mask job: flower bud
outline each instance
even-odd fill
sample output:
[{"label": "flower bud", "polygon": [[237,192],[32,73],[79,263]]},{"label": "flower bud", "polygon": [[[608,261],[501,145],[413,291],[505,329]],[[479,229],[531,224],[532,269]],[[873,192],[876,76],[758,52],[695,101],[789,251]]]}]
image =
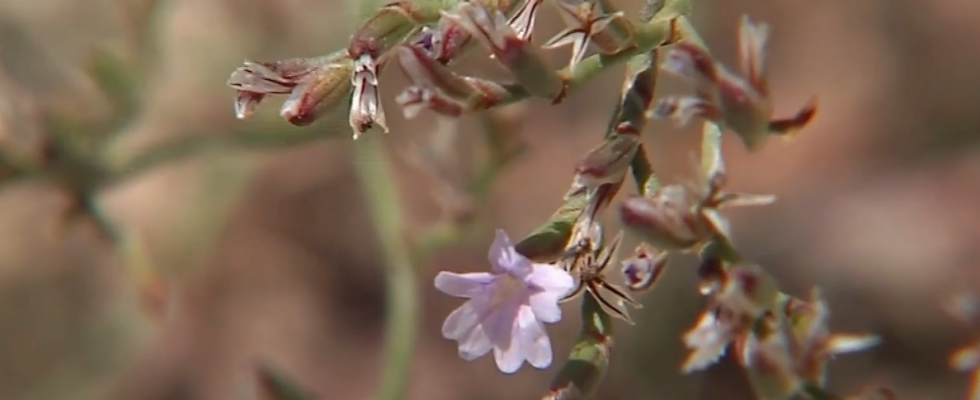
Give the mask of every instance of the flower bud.
[{"label": "flower bud", "polygon": [[235,107],[237,116],[241,119],[248,118],[267,95],[289,95],[282,105],[280,114],[291,123],[298,126],[309,125],[322,116],[344,105],[351,94],[352,87],[350,77],[353,66],[351,60],[339,52],[327,56],[315,58],[300,58],[271,62],[256,62],[246,61],[244,66],[237,69],[231,74],[227,84],[236,90]]},{"label": "flower bud", "polygon": [[712,121],[737,135],[748,151],[759,151],[768,138],[774,135],[789,136],[808,124],[816,112],[816,106],[812,101],[791,118],[773,119],[773,101],[770,94],[764,67],[765,49],[769,34],[768,25],[753,23],[747,16],[742,19],[739,33],[741,74],[736,74],[714,60],[705,48],[691,42],[679,42],[670,47],[661,68],[689,81],[694,89],[694,94],[689,96],[665,98],[654,107],[654,116],[675,118],[682,124],[695,117]]},{"label": "flower bud", "polygon": [[575,191],[585,188],[593,189],[601,185],[621,182],[625,177],[629,169],[632,159],[640,144],[639,136],[630,134],[619,134],[608,137],[601,145],[591,150],[577,165],[575,172],[575,182],[571,191]]},{"label": "flower bud", "polygon": [[624,200],[619,206],[619,218],[627,232],[637,236],[640,240],[653,246],[666,250],[687,250],[710,237],[712,232],[711,228],[694,210],[694,206],[683,187],[679,186],[667,186],[650,197],[635,197]]},{"label": "flower bud", "polygon": [[626,283],[627,288],[632,291],[642,291],[649,290],[658,280],[667,266],[667,252],[662,252],[652,256],[645,246],[637,246],[634,257],[623,261],[621,272]]},{"label": "flower bud", "polygon": [[354,132],[353,136],[355,140],[363,133],[370,129],[376,124],[386,133],[388,132],[385,115],[380,99],[378,84],[378,67],[375,61],[370,55],[365,54],[358,57],[354,62],[354,70],[350,80],[353,86],[353,93],[349,117],[350,124]]}]

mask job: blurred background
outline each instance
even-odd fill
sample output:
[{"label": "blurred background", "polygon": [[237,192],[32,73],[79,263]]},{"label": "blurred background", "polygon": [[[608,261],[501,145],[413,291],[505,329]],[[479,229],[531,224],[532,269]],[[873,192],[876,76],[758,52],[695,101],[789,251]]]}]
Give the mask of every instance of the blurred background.
[{"label": "blurred background", "polygon": [[[261,61],[324,54],[344,46],[353,28],[349,6],[337,0],[168,0],[150,12],[146,0],[0,0],[0,132],[6,145],[30,143],[44,129],[31,114],[39,107],[78,120],[103,120],[119,113],[84,72],[96,48],[113,52],[137,70],[140,107],[114,133],[112,154],[133,154],[174,138],[245,134],[324,135],[324,140],[249,152],[216,149],[139,175],[99,196],[106,214],[141,243],[142,259],[157,275],[146,279],[87,223],[56,227],[67,200],[49,181],[32,179],[5,185],[0,196],[0,399],[255,399],[254,371],[259,362],[275,366],[321,399],[356,399],[371,395],[378,379],[385,303],[383,260],[353,165],[354,143],[328,123],[299,129],[278,118],[275,98],[249,121],[235,121],[227,76],[246,59]],[[980,3],[960,0],[791,2],[698,0],[693,20],[719,59],[731,65],[735,59],[737,23],[744,12],[773,26],[769,72],[779,115],[789,115],[815,95],[820,106],[815,122],[790,141],[775,140],[751,158],[726,134],[726,153],[733,190],[777,194],[776,205],[730,211],[735,239],[746,255],[772,271],[788,292],[802,296],[813,286],[821,287],[831,303],[835,329],[881,333],[885,344],[867,353],[840,358],[831,365],[830,386],[848,394],[867,384],[887,384],[910,399],[956,399],[965,395],[969,377],[948,371],[946,356],[977,333],[942,312],[941,305],[954,291],[976,289],[980,228],[980,75]],[[554,372],[525,368],[515,376],[502,376],[488,357],[467,365],[439,332],[443,319],[460,302],[433,290],[432,279],[439,270],[483,270],[494,228],[503,228],[515,238],[529,233],[558,207],[572,177],[571,166],[600,139],[618,93],[621,68],[594,80],[557,107],[535,100],[499,112],[510,139],[524,150],[496,178],[484,201],[465,196],[471,155],[482,147],[481,120],[471,116],[450,127],[427,114],[406,122],[392,100],[406,83],[395,67],[381,77],[391,133],[383,137],[398,182],[409,238],[451,221],[475,221],[417,265],[424,315],[406,397],[412,400],[539,398]],[[693,257],[676,257],[662,282],[644,296],[636,327],[619,325],[613,362],[597,396],[604,399],[740,399],[737,374],[727,369],[684,377],[677,370],[685,354],[679,338],[702,306],[694,288]],[[666,182],[690,179],[689,157],[698,147],[698,128],[654,122],[645,137],[655,167]],[[573,304],[566,304],[566,320],[550,329],[560,361],[579,328]],[[460,65],[465,72],[491,77],[507,77],[478,50]],[[563,26],[550,4],[541,15],[535,41],[544,41]],[[687,89],[675,80],[663,78],[660,95]],[[451,147],[427,158],[414,148],[435,148],[449,137]],[[567,49],[547,53],[556,66],[566,61]],[[641,3],[631,0],[620,5],[633,13]],[[108,132],[86,131],[79,134],[98,137]]]}]

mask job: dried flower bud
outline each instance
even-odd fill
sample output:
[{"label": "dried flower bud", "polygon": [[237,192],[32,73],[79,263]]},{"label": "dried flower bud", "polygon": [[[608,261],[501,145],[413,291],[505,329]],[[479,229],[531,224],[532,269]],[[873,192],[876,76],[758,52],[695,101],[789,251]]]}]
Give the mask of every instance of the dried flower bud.
[{"label": "dried flower bud", "polygon": [[712,233],[711,226],[694,211],[695,202],[681,185],[666,186],[649,197],[635,197],[624,200],[619,207],[619,217],[626,231],[636,236],[646,243],[665,250],[687,250],[710,238]]},{"label": "dried flower bud", "polygon": [[465,112],[487,109],[498,102],[499,98],[506,93],[506,89],[493,82],[459,75],[427,54],[423,49],[416,46],[401,46],[395,51],[399,65],[404,73],[414,85],[408,88],[396,98],[396,102],[401,106],[407,118],[414,118],[424,107],[446,116],[456,117]]},{"label": "dried flower bud", "polygon": [[745,316],[753,320],[758,318],[774,307],[780,294],[778,286],[775,280],[759,266],[754,264],[739,264],[730,267],[725,273],[721,288],[713,297],[713,301],[720,306],[730,310],[735,314]]},{"label": "dried flower bud", "polygon": [[232,73],[227,83],[231,87],[237,90],[235,102],[236,114],[239,119],[249,118],[266,95],[289,94],[281,109],[281,115],[291,123],[300,126],[308,125],[327,113],[343,106],[350,96],[352,87],[349,77],[352,71],[352,61],[341,53],[335,53],[324,57],[303,59],[299,58],[272,62],[254,62],[246,61],[244,66],[239,68]]},{"label": "dried flower bud", "polygon": [[557,102],[561,101],[565,93],[565,84],[561,78],[540,56],[532,45],[518,35],[500,11],[492,10],[477,2],[463,2],[452,12],[444,12],[443,16],[462,27],[485,47],[491,50],[496,59],[505,65],[520,83],[530,94]]},{"label": "dried flower bud", "polygon": [[651,255],[647,248],[641,245],[636,248],[634,253],[634,257],[623,261],[621,272],[626,283],[627,288],[632,291],[645,291],[650,289],[658,280],[667,266],[668,257],[666,252],[661,252],[655,255]]},{"label": "dried flower bud", "polygon": [[692,350],[681,366],[681,371],[685,374],[702,370],[717,362],[725,353],[728,346],[731,342],[738,327],[729,320],[724,318],[718,318],[724,315],[714,310],[706,310],[700,315],[694,327],[684,334],[682,339],[686,347]]},{"label": "dried flower bud", "polygon": [[791,135],[809,123],[816,111],[815,103],[807,104],[793,118],[773,120],[773,107],[764,70],[765,48],[770,29],[764,24],[755,24],[745,16],[742,20],[739,35],[742,76],[737,75],[715,61],[704,48],[690,42],[680,42],[671,46],[662,67],[666,71],[686,78],[694,87],[694,96],[667,98],[658,103],[653,110],[654,116],[676,118],[683,124],[693,117],[697,117],[712,121],[735,133],[749,151],[759,151],[770,135]]},{"label": "dried flower bud", "polygon": [[418,38],[412,42],[411,46],[423,50],[427,56],[441,64],[446,65],[462,52],[462,51],[472,40],[472,35],[450,19],[442,18],[435,28],[424,28]]},{"label": "dried flower bud", "polygon": [[624,180],[629,169],[632,159],[640,144],[639,136],[630,134],[621,134],[608,137],[603,143],[589,152],[577,165],[575,171],[575,180],[571,192],[576,192],[582,189],[593,189],[601,185],[620,182]]},{"label": "dried flower bud", "polygon": [[362,134],[377,124],[386,134],[389,130],[386,125],[386,121],[380,98],[378,87],[378,67],[375,61],[371,56],[364,54],[357,58],[353,63],[354,69],[350,79],[354,89],[351,104],[349,119],[350,124],[354,132],[352,137],[356,140]]},{"label": "dried flower bud", "polygon": [[803,390],[806,384],[822,385],[825,379],[827,363],[836,355],[864,350],[876,345],[881,341],[878,337],[871,335],[838,334],[829,332],[829,310],[818,290],[814,289],[808,302],[793,298],[786,299],[782,308],[776,309],[755,332],[746,338],[741,349],[741,359],[758,394],[770,398],[783,398]]}]

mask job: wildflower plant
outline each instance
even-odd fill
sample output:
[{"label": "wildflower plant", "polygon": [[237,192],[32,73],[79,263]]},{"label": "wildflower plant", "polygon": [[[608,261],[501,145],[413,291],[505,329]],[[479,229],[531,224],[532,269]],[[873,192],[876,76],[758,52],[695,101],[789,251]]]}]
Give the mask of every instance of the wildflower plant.
[{"label": "wildflower plant", "polygon": [[[355,138],[356,166],[368,198],[368,208],[384,252],[389,293],[385,365],[378,400],[395,400],[403,394],[419,313],[414,267],[434,245],[405,239],[394,188],[376,132],[409,135],[388,124],[381,100],[390,96],[407,119],[428,113],[450,124],[465,114],[485,117],[492,156],[466,191],[475,196],[486,192],[495,174],[521,152],[506,144],[513,130],[500,121],[497,108],[535,98],[558,105],[586,82],[613,67],[625,66],[618,98],[611,100],[612,115],[600,141],[577,160],[568,160],[569,186],[558,209],[535,229],[516,241],[498,229],[488,252],[488,265],[480,272],[440,272],[432,283],[436,290],[465,300],[443,321],[442,335],[455,343],[460,358],[470,361],[492,354],[498,370],[514,374],[526,363],[542,370],[562,361],[543,399],[588,398],[596,391],[614,353],[614,322],[637,324],[628,310],[642,308],[642,293],[653,289],[675,253],[697,254],[697,290],[704,299],[704,310],[679,340],[689,351],[679,371],[690,374],[710,367],[728,352],[733,353],[759,399],[839,399],[825,387],[827,365],[836,355],[864,350],[880,343],[875,335],[838,333],[829,328],[829,306],[817,288],[802,298],[783,292],[771,274],[739,253],[725,214],[735,207],[772,204],[776,197],[730,191],[721,146],[726,131],[749,153],[761,152],[771,136],[789,137],[804,129],[816,115],[815,101],[803,106],[793,117],[774,117],[775,97],[767,81],[765,60],[771,31],[767,25],[743,16],[738,30],[739,68],[730,68],[714,58],[690,21],[693,0],[647,0],[642,10],[621,10],[609,0],[552,0],[567,27],[537,46],[531,41],[544,0],[400,0],[373,7],[354,30],[346,47],[321,56],[245,62],[228,76],[236,118],[248,119],[271,97],[281,97],[280,116],[297,127],[328,123],[327,134]],[[104,189],[144,171],[212,146],[214,142],[197,139],[173,141],[119,163],[104,156],[109,143],[97,142],[90,154],[58,138],[69,137],[48,117],[48,137],[32,162],[23,163],[0,151],[0,184],[35,177],[50,178],[75,199],[73,210],[92,217],[111,242],[134,254],[133,240],[98,209],[95,198]],[[674,118],[680,125],[701,122],[701,147],[693,176],[666,183],[653,170],[643,135],[651,118]],[[321,131],[309,129],[290,138],[256,128],[229,137],[224,144],[260,148],[294,145],[321,138]],[[306,399],[312,397],[273,367],[262,364],[257,371],[257,387],[269,399]],[[578,303],[582,326],[572,349],[553,349],[547,326],[563,322],[562,303]],[[486,62],[504,66],[511,76],[506,82],[460,74],[452,64],[478,49]],[[690,85],[689,92],[658,96],[657,84],[664,75],[682,79]],[[956,353],[954,367],[976,371],[980,358],[974,345]],[[98,81],[122,106],[134,103],[131,85],[117,88],[108,80]],[[409,80],[408,88],[393,88],[381,79],[382,71],[392,66]],[[847,399],[895,399],[887,388],[872,388]],[[567,51],[569,61],[559,68],[548,64],[542,54],[547,51]],[[90,129],[115,133],[126,119],[120,118]],[[432,241],[449,242],[460,230],[448,229]],[[629,254],[621,254],[621,244],[627,239],[639,242]],[[99,67],[124,70],[109,57]],[[636,195],[619,195],[628,184],[635,186]],[[135,111],[130,107],[119,114],[126,118]]]},{"label": "wildflower plant", "polygon": [[[574,93],[580,84],[611,65],[626,63],[621,94],[602,141],[574,164],[572,182],[562,205],[551,218],[516,244],[499,229],[489,252],[491,272],[456,273],[440,272],[434,286],[444,293],[468,300],[445,319],[442,335],[457,342],[460,357],[470,361],[492,352],[501,372],[515,373],[525,361],[537,368],[548,368],[554,357],[544,324],[560,322],[559,303],[581,299],[582,332],[545,398],[586,398],[595,390],[612,354],[613,317],[633,325],[626,307],[642,307],[633,296],[653,287],[675,251],[699,254],[700,293],[707,298],[706,310],[682,341],[692,350],[681,371],[690,373],[710,366],[732,346],[760,399],[782,399],[801,394],[818,399],[834,397],[824,390],[826,364],[834,354],[865,349],[878,343],[873,335],[845,335],[829,333],[827,306],[816,289],[807,300],[781,292],[775,280],[760,267],[739,256],[722,210],[732,206],[770,204],[773,196],[741,194],[724,190],[727,176],[721,156],[721,131],[732,132],[748,152],[760,151],[769,136],[787,136],[805,127],[815,115],[815,102],[786,120],[772,117],[773,99],[766,80],[765,59],[769,27],[743,17],[738,35],[740,67],[735,73],[713,58],[690,23],[691,0],[649,1],[636,19],[607,0],[554,1],[568,27],[537,48],[530,41],[542,0],[453,0],[436,2],[395,2],[382,6],[355,31],[347,49],[318,59],[249,63],[234,72],[228,84],[237,90],[236,111],[243,119],[266,94],[289,94],[280,112],[289,122],[303,126],[336,110],[348,113],[355,140],[373,127],[389,132],[378,96],[391,90],[377,79],[384,67],[395,63],[411,84],[394,97],[406,117],[413,118],[427,111],[448,120],[537,96],[556,104]],[[696,118],[704,123],[701,157],[696,177],[687,183],[663,185],[653,170],[641,138],[650,118],[677,118],[683,125]],[[508,83],[455,73],[451,63],[478,46],[512,74]],[[693,87],[693,94],[654,98],[661,70],[683,78]],[[566,68],[556,70],[545,62],[540,53],[568,47],[571,53]],[[604,244],[602,216],[612,211],[623,231]],[[619,249],[623,236],[641,241],[631,257],[620,260]],[[616,200],[628,177],[632,177],[639,195]]]}]

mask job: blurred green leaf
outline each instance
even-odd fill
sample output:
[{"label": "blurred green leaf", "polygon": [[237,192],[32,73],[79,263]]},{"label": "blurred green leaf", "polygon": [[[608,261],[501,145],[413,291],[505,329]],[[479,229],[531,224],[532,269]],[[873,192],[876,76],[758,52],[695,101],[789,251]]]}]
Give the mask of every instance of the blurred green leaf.
[{"label": "blurred green leaf", "polygon": [[266,364],[259,366],[257,379],[260,398],[263,400],[313,400],[316,398],[308,393],[287,376],[281,371]]},{"label": "blurred green leaf", "polygon": [[113,107],[113,114],[109,121],[99,125],[104,134],[113,134],[140,109],[140,90],[136,69],[125,62],[122,57],[103,47],[97,47],[92,50],[87,67],[88,73]]}]

